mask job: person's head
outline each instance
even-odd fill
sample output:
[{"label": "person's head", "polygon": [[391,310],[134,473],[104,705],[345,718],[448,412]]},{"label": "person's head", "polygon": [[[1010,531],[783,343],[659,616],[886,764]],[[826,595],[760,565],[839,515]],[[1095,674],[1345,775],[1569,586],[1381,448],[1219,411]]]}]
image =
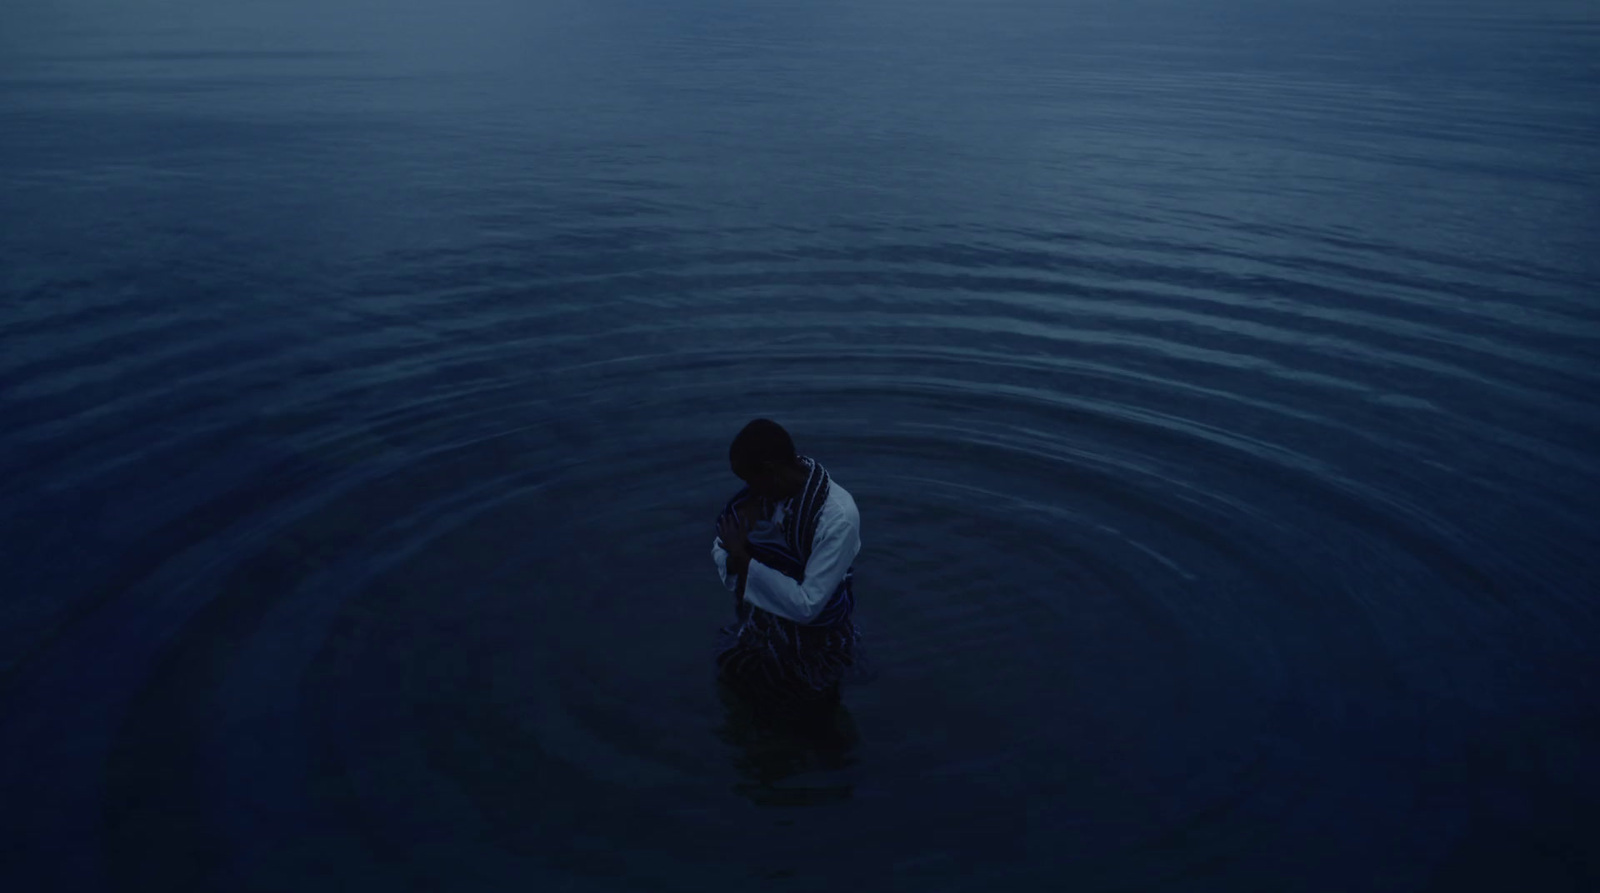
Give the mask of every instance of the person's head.
[{"label": "person's head", "polygon": [[804,484],[804,477],[793,441],[787,431],[779,423],[759,417],[747,424],[732,441],[729,452],[730,465],[734,474],[744,481],[755,495],[766,498],[780,499],[789,497]]}]

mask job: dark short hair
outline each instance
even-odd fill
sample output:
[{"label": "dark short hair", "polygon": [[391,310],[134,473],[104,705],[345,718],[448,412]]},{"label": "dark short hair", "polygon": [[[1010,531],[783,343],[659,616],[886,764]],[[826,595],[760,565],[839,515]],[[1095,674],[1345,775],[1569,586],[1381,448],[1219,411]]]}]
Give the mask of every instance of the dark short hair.
[{"label": "dark short hair", "polygon": [[730,445],[729,458],[735,473],[743,477],[757,470],[765,463],[781,464],[792,461],[797,454],[793,441],[788,432],[779,424],[769,419],[759,418],[748,423],[736,436]]}]

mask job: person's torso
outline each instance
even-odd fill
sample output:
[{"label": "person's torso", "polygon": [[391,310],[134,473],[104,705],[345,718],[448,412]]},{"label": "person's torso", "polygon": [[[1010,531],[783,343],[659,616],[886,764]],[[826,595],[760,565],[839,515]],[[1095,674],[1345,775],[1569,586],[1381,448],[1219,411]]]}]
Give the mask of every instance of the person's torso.
[{"label": "person's torso", "polygon": [[[771,506],[766,517],[755,519],[748,536],[751,542],[781,547],[787,546],[788,538],[788,524],[792,522],[793,500],[784,500]],[[828,495],[817,515],[817,534],[851,524],[849,518],[853,513],[848,510],[854,505],[852,494],[834,482],[830,482]]]}]

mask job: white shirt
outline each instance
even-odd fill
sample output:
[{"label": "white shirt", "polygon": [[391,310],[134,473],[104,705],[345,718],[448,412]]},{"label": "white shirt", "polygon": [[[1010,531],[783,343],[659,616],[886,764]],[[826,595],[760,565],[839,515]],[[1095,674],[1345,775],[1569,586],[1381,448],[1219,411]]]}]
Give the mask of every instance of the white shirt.
[{"label": "white shirt", "polygon": [[[805,567],[805,582],[801,583],[751,558],[743,597],[753,605],[781,617],[803,623],[811,621],[822,611],[850,568],[860,550],[859,515],[853,496],[835,482],[831,481],[828,496],[820,510],[811,553]],[[713,543],[712,555],[724,585],[731,591],[737,591],[738,577],[727,573],[727,553],[719,536]],[[779,523],[783,518],[786,505],[781,502],[768,522]]]}]

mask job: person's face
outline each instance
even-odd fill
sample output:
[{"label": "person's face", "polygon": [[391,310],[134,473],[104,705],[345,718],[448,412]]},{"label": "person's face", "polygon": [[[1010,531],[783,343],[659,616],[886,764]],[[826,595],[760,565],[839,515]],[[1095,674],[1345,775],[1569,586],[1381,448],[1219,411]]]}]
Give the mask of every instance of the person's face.
[{"label": "person's face", "polygon": [[754,496],[764,499],[779,499],[783,496],[779,477],[772,468],[764,466],[749,468],[734,466],[732,470],[737,477],[744,481]]}]

